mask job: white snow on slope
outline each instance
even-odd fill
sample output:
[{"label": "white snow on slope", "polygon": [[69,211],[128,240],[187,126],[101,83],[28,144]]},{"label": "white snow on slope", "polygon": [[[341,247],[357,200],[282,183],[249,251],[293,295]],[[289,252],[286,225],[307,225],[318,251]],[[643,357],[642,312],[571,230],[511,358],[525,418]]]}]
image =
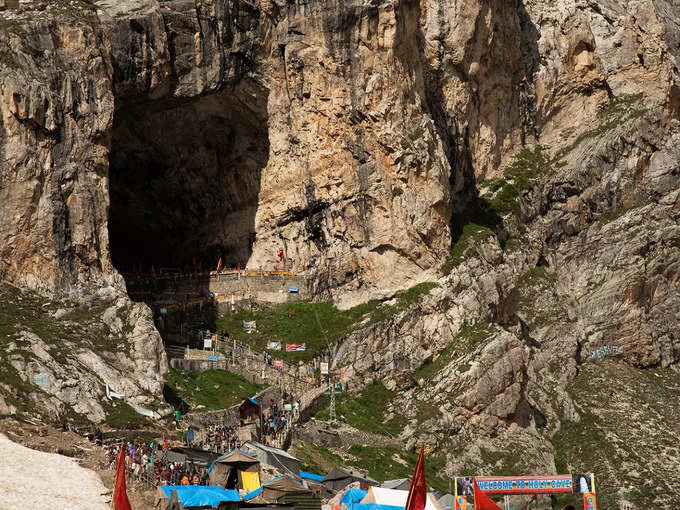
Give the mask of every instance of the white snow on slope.
[{"label": "white snow on slope", "polygon": [[27,448],[11,441],[0,433],[0,510],[33,509],[48,508],[52,510],[110,510],[103,495],[107,490],[95,472],[82,467],[73,459],[60,455],[41,452]]}]

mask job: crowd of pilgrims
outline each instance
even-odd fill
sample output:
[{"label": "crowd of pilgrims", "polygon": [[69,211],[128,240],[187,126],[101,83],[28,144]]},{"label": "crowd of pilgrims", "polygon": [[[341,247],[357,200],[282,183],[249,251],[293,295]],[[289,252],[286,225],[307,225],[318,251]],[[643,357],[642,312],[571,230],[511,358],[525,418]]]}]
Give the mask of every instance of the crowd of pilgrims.
[{"label": "crowd of pilgrims", "polygon": [[[152,441],[146,444],[127,442],[122,446],[125,450],[125,466],[128,479],[134,481],[144,480],[154,485],[208,485],[208,475],[207,468],[196,466],[192,463],[170,462],[166,459],[165,452],[168,447],[168,442],[164,440],[160,442]],[[120,446],[116,444],[105,446],[109,470],[115,470]]]},{"label": "crowd of pilgrims", "polygon": [[198,438],[192,428],[188,430],[185,437],[187,446],[199,449],[213,453],[226,453],[232,450],[238,446],[238,440],[235,433],[235,428],[231,426],[208,425],[202,434]]},{"label": "crowd of pilgrims", "polygon": [[[143,481],[155,485],[209,485],[206,467],[195,466],[191,461],[186,463],[169,461],[165,453],[169,446],[168,441],[164,439],[160,441],[150,441],[149,443],[129,442],[123,444],[126,472],[130,481]],[[197,439],[195,432],[190,428],[185,437],[187,446],[218,454],[226,453],[240,446],[234,426],[209,425]],[[269,407],[264,415],[263,426],[263,438],[266,445],[273,446],[278,436],[285,428],[287,422],[298,415],[300,402],[288,394],[284,394],[283,402],[291,405],[291,411],[285,411],[273,400],[269,400]],[[120,444],[102,445],[102,432],[98,429],[91,439],[97,444],[103,446],[106,452],[106,462],[109,469],[115,470]]]}]

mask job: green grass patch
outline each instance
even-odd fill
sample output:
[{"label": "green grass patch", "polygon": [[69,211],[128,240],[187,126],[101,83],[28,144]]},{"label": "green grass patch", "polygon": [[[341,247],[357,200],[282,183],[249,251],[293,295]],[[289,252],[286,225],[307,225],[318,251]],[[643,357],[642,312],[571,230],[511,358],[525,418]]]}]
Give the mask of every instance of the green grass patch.
[{"label": "green grass patch", "polygon": [[118,429],[136,429],[144,426],[148,426],[151,422],[146,417],[139,414],[129,405],[126,402],[114,400],[114,401],[106,405],[104,409],[106,414],[105,422],[112,427]]},{"label": "green grass patch", "polygon": [[491,192],[491,196],[485,199],[490,209],[502,216],[516,211],[519,207],[519,198],[522,192],[528,189],[536,183],[539,178],[552,172],[560,158],[552,158],[547,147],[537,145],[533,149],[523,148],[516,154],[513,160],[503,171],[503,177],[485,181],[482,186]]},{"label": "green grass patch", "polygon": [[[373,478],[381,482],[386,480],[404,478],[410,478],[413,474],[418,455],[418,452],[405,452],[393,447],[384,447],[353,445],[348,450],[349,454],[356,458],[347,462],[353,466],[365,470]],[[434,454],[425,457],[426,484],[439,492],[446,492],[448,488],[448,480],[444,474],[445,456]]]},{"label": "green grass patch", "polygon": [[452,270],[465,260],[472,252],[476,244],[494,235],[494,231],[485,226],[474,223],[468,223],[463,226],[460,234],[452,245],[448,256],[442,268],[442,273],[446,275],[450,274]]},{"label": "green grass patch", "polygon": [[[306,343],[306,351],[299,352],[271,351],[272,356],[289,361],[310,360],[323,349],[360,327],[385,320],[402,311],[436,286],[434,282],[424,282],[409,289],[396,293],[396,304],[388,305],[376,300],[372,300],[347,310],[340,310],[329,302],[301,302],[289,303],[248,311],[229,312],[216,321],[217,333],[226,334],[259,350],[264,350],[268,340],[279,340],[285,349],[285,343]],[[256,321],[257,331],[247,334],[243,329],[243,321]]]},{"label": "green grass patch", "polygon": [[[381,381],[376,381],[366,387],[358,397],[343,396],[336,403],[336,416],[355,428],[376,434],[393,435],[397,434],[402,430],[397,428],[401,423],[397,421],[384,422],[384,416],[388,403],[395,397],[395,392],[388,390]],[[316,419],[328,419],[327,410],[323,410],[316,414]]]},{"label": "green grass patch", "polygon": [[453,215],[450,228],[452,243],[448,256],[441,270],[444,275],[450,274],[452,270],[472,254],[476,244],[494,235],[494,229],[503,223],[501,217],[482,200],[477,199],[462,212]]},{"label": "green grass patch", "polygon": [[301,467],[303,471],[324,475],[331,471],[335,467],[344,465],[343,458],[334,453],[322,444],[295,440],[292,445],[290,451],[295,456],[301,461]]},{"label": "green grass patch", "polygon": [[200,372],[188,373],[182,372],[174,368],[170,368],[170,372],[164,393],[168,401],[176,407],[180,408],[183,412],[190,412],[198,409],[205,410],[225,409],[241,402],[243,398],[253,396],[265,388],[261,385],[252,383],[240,376],[224,370],[209,370]]}]

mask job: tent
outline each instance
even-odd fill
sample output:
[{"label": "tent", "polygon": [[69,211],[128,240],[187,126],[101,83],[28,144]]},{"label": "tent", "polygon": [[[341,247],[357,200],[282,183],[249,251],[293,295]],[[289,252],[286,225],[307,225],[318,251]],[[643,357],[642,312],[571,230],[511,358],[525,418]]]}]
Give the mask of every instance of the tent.
[{"label": "tent", "polygon": [[379,486],[382,488],[394,489],[401,490],[410,490],[410,478],[401,478],[401,479],[397,479],[385,481]]},{"label": "tent", "polygon": [[159,487],[158,497],[156,499],[157,505],[164,510],[172,497],[172,492],[175,491],[178,497],[182,508],[218,507],[221,509],[236,508],[240,499],[237,491],[233,490],[226,490],[221,487],[212,486],[186,485],[164,485]]},{"label": "tent", "polygon": [[361,483],[362,488],[366,488],[379,485],[379,482],[367,476],[366,474],[356,470],[348,469],[344,469],[336,467],[324,477],[323,482],[329,489],[338,491],[344,488],[351,483],[357,481]]},{"label": "tent", "polygon": [[255,458],[250,456],[240,449],[235,449],[219,457],[208,469],[210,484],[217,486],[221,486],[227,489],[244,489],[249,492],[260,487],[259,474],[259,461]]},{"label": "tent", "polygon": [[352,504],[360,503],[363,498],[366,497],[367,491],[355,488],[351,488],[343,495],[340,501],[341,504],[345,504],[348,508]]},{"label": "tent", "polygon": [[240,406],[238,407],[238,411],[239,417],[242,423],[246,423],[259,422],[260,418],[261,410],[261,403],[251,397],[249,397],[244,399]]},{"label": "tent", "polygon": [[197,448],[179,447],[173,447],[170,449],[165,451],[164,456],[165,460],[169,462],[191,463],[197,466],[207,467],[221,455]]},{"label": "tent", "polygon": [[281,449],[263,445],[263,444],[251,440],[243,444],[241,448],[244,452],[258,460],[261,464],[273,466],[280,471],[288,474],[295,478],[299,478],[300,468],[301,465],[299,460]]},{"label": "tent", "polygon": [[280,498],[288,494],[301,494],[306,493],[311,494],[310,490],[288,475],[280,475],[262,484],[260,488],[243,496],[243,502],[270,503],[277,502]]},{"label": "tent", "polygon": [[[367,492],[366,496],[361,500],[361,504],[372,503],[389,506],[399,507],[404,508],[406,504],[408,496],[408,490],[399,490],[376,487],[370,487]],[[428,493],[425,508],[425,510],[443,510],[432,493]]]},{"label": "tent", "polygon": [[455,508],[455,497],[451,494],[446,494],[439,498],[438,502],[439,504],[442,508],[442,510],[454,510]]}]

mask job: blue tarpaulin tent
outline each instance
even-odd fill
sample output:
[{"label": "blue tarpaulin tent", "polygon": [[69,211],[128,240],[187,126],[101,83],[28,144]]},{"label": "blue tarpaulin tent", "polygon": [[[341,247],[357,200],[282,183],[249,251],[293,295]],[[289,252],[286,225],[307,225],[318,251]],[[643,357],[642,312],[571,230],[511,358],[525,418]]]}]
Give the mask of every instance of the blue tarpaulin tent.
[{"label": "blue tarpaulin tent", "polygon": [[356,488],[351,488],[342,497],[340,502],[350,507],[351,503],[358,503],[367,495],[367,491]]},{"label": "blue tarpaulin tent", "polygon": [[260,405],[260,403],[258,401],[251,397],[248,397],[248,400],[252,403],[256,405]]},{"label": "blue tarpaulin tent", "polygon": [[194,507],[217,506],[222,502],[239,502],[240,498],[237,490],[227,490],[217,486],[165,485],[160,487],[169,500],[173,490],[175,490],[183,507]]},{"label": "blue tarpaulin tent", "polygon": [[300,471],[299,474],[301,478],[321,483],[322,482],[324,477],[321,475],[316,474],[303,471]]},{"label": "blue tarpaulin tent", "polygon": [[404,507],[378,504],[374,503],[359,503],[367,496],[367,491],[355,488],[350,488],[343,496],[340,501],[340,503],[345,505],[348,510],[404,510]]}]

